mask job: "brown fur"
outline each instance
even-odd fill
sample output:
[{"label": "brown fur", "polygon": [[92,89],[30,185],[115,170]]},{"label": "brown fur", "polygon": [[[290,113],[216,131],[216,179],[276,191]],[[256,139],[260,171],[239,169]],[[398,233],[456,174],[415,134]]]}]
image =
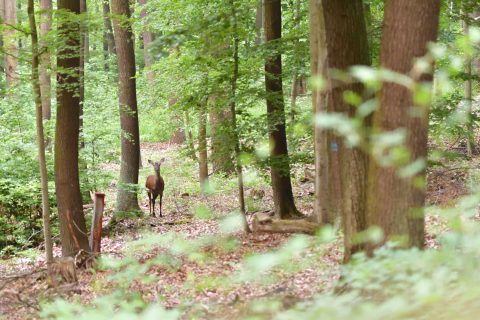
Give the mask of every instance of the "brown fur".
[{"label": "brown fur", "polygon": [[147,189],[147,193],[149,198],[149,213],[155,218],[155,202],[157,197],[160,196],[160,203],[159,201],[160,209],[160,217],[162,217],[162,207],[163,193],[165,185],[164,180],[160,174],[160,167],[162,162],[163,164],[164,160],[163,158],[160,162],[155,162],[154,164],[151,160],[147,160],[154,168],[156,175],[151,175],[147,177],[145,185]]}]

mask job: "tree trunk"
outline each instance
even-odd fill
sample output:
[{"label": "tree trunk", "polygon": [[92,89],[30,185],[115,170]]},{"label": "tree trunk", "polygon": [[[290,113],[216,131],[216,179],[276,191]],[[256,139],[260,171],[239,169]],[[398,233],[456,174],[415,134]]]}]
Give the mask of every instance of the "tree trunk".
[{"label": "tree trunk", "polygon": [[[150,48],[151,44],[154,40],[154,33],[146,30],[149,28],[144,26],[144,30],[142,35],[143,41],[144,58],[145,68],[147,71],[147,78],[149,81],[153,81],[155,77],[153,71],[151,70],[150,69],[153,63],[153,58],[150,52]],[[147,13],[146,9],[142,9],[141,14],[141,19],[144,20],[147,18]],[[147,4],[147,0],[139,0],[140,5],[144,6]]]},{"label": "tree trunk", "polygon": [[39,53],[37,29],[36,25],[33,0],[28,0],[28,8],[29,24],[31,32],[32,46],[32,86],[34,93],[36,109],[36,118],[37,140],[39,156],[39,164],[41,181],[42,199],[42,204],[43,224],[45,243],[45,248],[47,268],[50,273],[53,260],[53,248],[51,232],[50,217],[50,210],[48,192],[48,179],[46,163],[45,148],[45,142],[43,126],[43,111],[41,95],[41,90],[39,72]]},{"label": "tree trunk", "polygon": [[[328,155],[328,146],[327,131],[315,126],[314,131],[315,172],[314,222],[325,224],[334,224],[335,218],[331,202],[330,191]],[[327,62],[327,56],[325,28],[322,0],[310,0],[310,34],[311,64],[312,76],[317,77],[326,78],[328,65]],[[315,115],[319,115],[327,111],[326,95],[321,90],[321,88],[315,88],[312,94],[312,99],[313,111]]]},{"label": "tree trunk", "polygon": [[[365,230],[366,203],[368,160],[368,154],[359,146],[350,148],[341,137],[335,137],[333,141],[338,145],[337,150],[330,150],[332,166],[330,172],[339,172],[335,175],[331,175],[332,179],[339,180],[339,191],[335,192],[334,206],[338,208],[341,214],[344,232],[345,253],[344,257],[347,262],[352,253],[361,249],[359,245],[354,243],[353,239],[357,233]],[[367,32],[363,10],[362,0],[337,0],[335,1],[323,1],[323,10],[325,25],[325,34],[327,53],[327,64],[330,69],[340,70],[348,72],[349,68],[355,65],[370,65],[370,61]],[[356,117],[357,108],[348,104],[344,100],[344,94],[348,91],[354,92],[360,96],[363,96],[363,85],[359,83],[345,84],[332,77],[327,69],[327,81],[325,93],[328,112],[340,113],[345,114],[352,118]],[[362,119],[364,127],[370,127],[370,116],[366,119]]]},{"label": "tree trunk", "polygon": [[[81,249],[89,251],[89,247],[79,182],[78,163],[79,141],[79,115],[80,111],[79,90],[79,70],[80,62],[79,55],[80,49],[79,24],[72,20],[60,19],[58,23],[59,34],[65,36],[67,46],[59,49],[57,59],[57,108],[55,150],[55,181],[58,212],[60,219],[60,228],[63,256],[73,256]],[[58,9],[65,10],[78,15],[80,11],[79,2],[66,0],[58,0]]]},{"label": "tree trunk", "polygon": [[231,129],[233,132],[233,140],[235,155],[235,165],[238,181],[240,211],[243,217],[243,225],[244,231],[248,233],[251,232],[246,215],[245,200],[244,192],[243,173],[241,159],[240,141],[237,129],[236,112],[236,102],[237,84],[239,76],[239,43],[240,41],[238,31],[238,25],[236,5],[235,0],[230,0],[231,11],[233,23],[233,36],[234,40],[233,61],[233,71],[231,83],[231,93],[232,95],[230,104],[231,124]]},{"label": "tree trunk", "polygon": [[87,0],[80,0],[81,11],[84,15],[84,19],[82,24],[81,25],[81,47],[83,51],[84,49],[84,62],[88,62],[90,53],[89,48],[90,44],[89,43],[89,24],[88,11]]},{"label": "tree trunk", "polygon": [[[280,52],[276,52],[267,57],[265,68],[265,76],[267,103],[267,114],[269,127],[271,174],[275,214],[282,219],[287,219],[301,216],[296,208],[294,202],[290,173],[290,168],[287,143],[285,121],[285,112],[282,82],[282,61]],[[281,17],[281,0],[265,0],[264,11],[265,9],[265,19],[264,24],[266,43],[275,43],[281,39],[282,20]]]},{"label": "tree trunk", "polygon": [[[39,51],[43,53],[40,56],[40,64],[39,68],[40,72],[40,79],[43,120],[51,120],[51,59],[48,43],[42,39],[40,42],[40,47]],[[40,0],[41,19],[40,28],[40,37],[45,38],[51,30],[52,26],[52,11],[53,9],[51,0]]]},{"label": "tree trunk", "polygon": [[[87,27],[86,22],[82,21],[80,25],[80,69],[79,67],[80,75],[80,86],[79,86],[80,104],[80,148],[84,148],[85,144],[83,134],[83,118],[85,98],[85,63],[87,59],[88,49],[88,31]],[[87,12],[87,5],[86,0],[80,0],[80,13],[84,16]]]},{"label": "tree trunk", "polygon": [[[480,59],[477,55],[477,57],[473,57],[472,63],[473,73],[478,76],[480,76]],[[472,13],[472,18],[475,19],[476,25],[478,27],[480,27],[480,11],[477,10],[476,12]]]},{"label": "tree trunk", "polygon": [[[409,246],[423,247],[424,241],[424,221],[423,208],[425,200],[425,186],[418,187],[419,182],[425,182],[425,170],[413,176],[404,178],[399,176],[397,168],[381,166],[378,162],[371,161],[369,169],[369,178],[367,227],[378,226],[382,228],[386,239],[394,239],[405,240],[404,245]],[[438,31],[440,1],[436,0],[411,1],[406,0],[387,0],[385,7],[385,20],[382,40],[381,55],[382,66],[399,73],[407,74],[411,71],[415,58],[424,56],[427,52],[428,43],[436,40]],[[414,105],[413,94],[410,90],[398,84],[390,83],[384,83],[380,95],[380,105],[379,110],[374,117],[374,128],[380,132],[390,132],[402,128],[407,131],[406,146],[410,154],[410,161],[426,161],[427,151],[428,121],[429,105]],[[432,74],[422,74],[418,81],[432,81]]]},{"label": "tree trunk", "polygon": [[[2,56],[0,60],[0,66],[1,70],[5,70],[5,48],[4,35],[5,37],[4,31],[0,33],[0,45]],[[3,27],[5,20],[4,0],[0,0],[0,22]],[[3,94],[4,92],[4,88],[0,88],[1,89],[0,93]],[[6,73],[3,74],[6,76]]]},{"label": "tree trunk", "polygon": [[187,135],[188,141],[187,141],[189,153],[192,160],[197,161],[198,159],[196,155],[196,152],[194,144],[194,140],[192,131],[190,123],[190,119],[189,112],[185,110],[184,116],[185,114],[185,131],[187,131]]},{"label": "tree trunk", "polygon": [[[231,111],[226,111],[219,108],[221,107],[213,105],[210,114],[211,144],[211,159],[213,172],[221,172],[227,174],[231,174],[234,170],[234,166],[232,154],[234,150],[231,123],[232,116]],[[215,99],[210,99],[211,103],[215,104]]]},{"label": "tree trunk", "polygon": [[[300,43],[299,38],[295,37],[293,41],[293,48],[294,54],[293,63],[293,72],[291,92],[291,102],[290,119],[291,123],[294,123],[296,114],[297,104],[297,98],[299,93],[298,86],[298,81],[300,78],[299,71],[301,62],[300,57],[301,53],[299,51],[300,47]],[[295,6],[294,19],[294,23],[295,29],[297,34],[294,36],[300,36],[299,33],[301,18],[301,10],[302,0],[296,0]]]},{"label": "tree trunk", "polygon": [[[186,135],[183,126],[178,126],[178,127],[172,135],[169,142],[175,144],[183,144],[186,140]],[[168,107],[170,108],[174,107],[177,102],[177,98],[173,97],[175,98],[170,98],[168,102]],[[174,116],[175,120],[175,121],[182,122],[181,116],[176,115]]]},{"label": "tree trunk", "polygon": [[125,212],[135,210],[139,210],[137,195],[138,178],[140,157],[139,131],[138,114],[136,92],[135,67],[135,58],[132,29],[130,24],[126,23],[131,16],[129,4],[129,0],[113,0],[112,5],[112,12],[114,16],[115,41],[117,53],[118,68],[119,76],[119,94],[120,118],[122,134],[121,143],[121,166],[119,183],[119,187],[117,195],[117,212]]},{"label": "tree trunk", "polygon": [[206,133],[207,121],[206,106],[202,104],[199,114],[199,123],[198,142],[199,156],[198,160],[199,166],[199,176],[200,184],[203,191],[208,183],[208,166],[207,143],[207,131]]},{"label": "tree trunk", "polygon": [[264,4],[264,0],[258,0],[256,12],[256,23],[255,21],[256,29],[256,44],[260,44],[264,42],[263,26],[264,20],[264,8],[263,10]]},{"label": "tree trunk", "polygon": [[6,82],[8,89],[14,86],[18,79],[17,70],[18,59],[17,58],[18,54],[18,50],[16,40],[16,32],[14,28],[8,26],[17,26],[17,18],[16,11],[17,9],[16,0],[4,0],[4,22],[7,26],[6,31],[4,31],[4,38],[3,36],[5,55],[5,66]]},{"label": "tree trunk", "polygon": [[[470,158],[473,154],[473,148],[474,144],[472,122],[472,97],[473,99],[472,90],[472,58],[470,54],[466,52],[465,57],[465,75],[467,78],[464,84],[464,96],[465,110],[464,110],[467,114],[467,153]],[[469,31],[469,17],[468,13],[464,13],[465,17],[463,21],[464,35],[468,37]]]},{"label": "tree trunk", "polygon": [[114,36],[111,19],[110,16],[110,0],[102,0],[103,15],[104,23],[104,32],[103,37],[104,49],[104,53],[107,58],[109,54],[116,54],[116,52]]}]

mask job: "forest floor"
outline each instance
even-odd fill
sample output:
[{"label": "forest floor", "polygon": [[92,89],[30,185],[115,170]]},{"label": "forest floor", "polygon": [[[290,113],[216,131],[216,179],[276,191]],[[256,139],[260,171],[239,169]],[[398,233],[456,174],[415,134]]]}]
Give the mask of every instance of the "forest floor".
[{"label": "forest floor", "polygon": [[[303,254],[314,258],[310,266],[298,272],[278,272],[275,282],[266,284],[247,282],[235,284],[224,290],[220,290],[206,281],[215,277],[232,275],[240,269],[245,258],[255,254],[265,253],[280,248],[293,236],[285,234],[251,234],[235,233],[233,237],[237,245],[234,250],[208,250],[211,259],[208,263],[181,258],[181,263],[172,269],[153,265],[146,270],[145,274],[156,277],[154,282],[131,281],[129,288],[140,293],[144,301],[158,301],[167,308],[173,308],[190,300],[190,305],[203,306],[200,312],[207,318],[215,314],[215,318],[240,318],[245,309],[241,306],[248,301],[266,299],[274,296],[286,306],[308,299],[317,293],[332,290],[339,275],[342,258],[341,239],[317,246],[312,246]],[[141,207],[145,214],[141,219],[126,219],[108,236],[102,240],[102,255],[121,259],[132,254],[126,249],[132,241],[146,237],[146,233],[160,235],[174,232],[184,234],[188,240],[219,234],[219,221],[233,212],[238,205],[234,178],[212,178],[213,192],[207,196],[200,194],[196,181],[196,163],[179,156],[178,146],[162,143],[142,144],[142,162],[147,166],[147,159],[158,160],[164,157],[168,160],[161,168],[166,184],[163,213],[164,217],[148,217],[148,201],[145,192],[140,195]],[[87,304],[112,290],[109,278],[115,271],[78,271],[78,283],[59,289],[48,288],[41,273],[34,273],[46,266],[40,248],[32,253],[0,261],[0,319],[24,319],[37,317],[41,303],[56,297],[66,297],[70,300]],[[428,204],[446,206],[454,205],[454,200],[467,193],[467,170],[442,167],[428,171]],[[249,213],[272,209],[273,205],[270,188],[253,174],[251,179],[247,179],[247,195],[255,189],[264,191],[264,196],[257,199],[247,196]],[[301,167],[293,169],[295,180],[294,192],[299,209],[307,215],[313,212],[313,182],[299,183],[303,171]],[[438,244],[435,238],[447,228],[439,216],[427,215],[427,247],[435,248]],[[115,196],[115,185],[107,193],[106,223],[112,216]],[[156,249],[132,255],[141,263],[155,257]],[[154,172],[149,166],[141,170],[141,181]],[[105,165],[104,169],[116,174],[119,168],[115,165]],[[54,249],[55,255],[60,257],[61,253],[57,243]],[[209,211],[208,218],[202,217],[197,212]]]}]

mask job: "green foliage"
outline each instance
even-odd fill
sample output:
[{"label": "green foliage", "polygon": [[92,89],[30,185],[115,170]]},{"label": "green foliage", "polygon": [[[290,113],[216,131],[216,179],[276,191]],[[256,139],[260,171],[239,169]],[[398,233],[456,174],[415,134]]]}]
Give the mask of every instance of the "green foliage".
[{"label": "green foliage", "polygon": [[[18,88],[15,96],[7,96],[0,100],[0,135],[2,139],[2,146],[0,150],[0,195],[0,254],[13,253],[15,247],[28,247],[37,243],[41,238],[41,203],[39,173],[35,135],[33,112],[34,108],[33,101],[28,88]],[[49,161],[48,165],[51,171],[52,165]],[[52,190],[54,185],[49,185]],[[53,197],[51,203],[55,203]]]}]

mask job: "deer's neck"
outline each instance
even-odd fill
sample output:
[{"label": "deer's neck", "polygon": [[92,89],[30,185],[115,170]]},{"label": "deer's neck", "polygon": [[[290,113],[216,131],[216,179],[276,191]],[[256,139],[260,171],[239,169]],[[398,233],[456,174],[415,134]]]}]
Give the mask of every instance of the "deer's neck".
[{"label": "deer's neck", "polygon": [[156,171],[158,170],[155,171],[156,177],[159,181],[160,179],[161,176],[160,175],[160,170]]}]

